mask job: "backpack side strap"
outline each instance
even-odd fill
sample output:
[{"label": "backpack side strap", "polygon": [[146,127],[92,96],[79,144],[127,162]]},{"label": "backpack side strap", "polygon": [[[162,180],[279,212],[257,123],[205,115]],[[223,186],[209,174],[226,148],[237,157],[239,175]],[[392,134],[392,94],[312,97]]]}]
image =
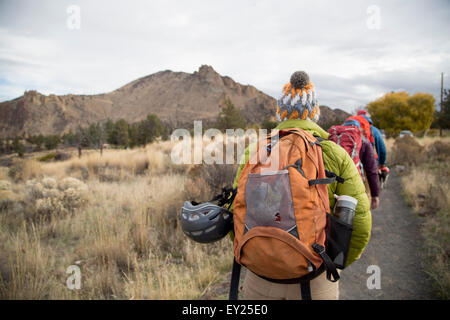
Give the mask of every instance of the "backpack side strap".
[{"label": "backpack side strap", "polygon": [[338,281],[340,278],[339,274],[334,263],[327,254],[326,255],[325,249],[322,245],[315,243],[312,246],[312,247],[316,253],[320,256],[324,264],[326,271],[326,276],[329,281],[334,282]]}]

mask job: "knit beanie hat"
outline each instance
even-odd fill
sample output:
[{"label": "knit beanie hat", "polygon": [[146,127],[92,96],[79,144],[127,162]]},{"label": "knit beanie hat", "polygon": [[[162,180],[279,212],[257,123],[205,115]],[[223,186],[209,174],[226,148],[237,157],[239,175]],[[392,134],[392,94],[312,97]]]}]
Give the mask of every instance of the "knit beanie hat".
[{"label": "knit beanie hat", "polygon": [[318,121],[320,114],[320,110],[314,89],[314,84],[310,81],[307,73],[303,71],[298,71],[293,73],[290,79],[290,82],[283,87],[281,96],[278,100],[277,114],[276,114],[278,121],[283,121],[289,119],[295,119],[310,120],[316,122]]},{"label": "knit beanie hat", "polygon": [[365,110],[358,110],[357,113],[357,115],[367,115],[368,116],[369,115],[367,111]]}]

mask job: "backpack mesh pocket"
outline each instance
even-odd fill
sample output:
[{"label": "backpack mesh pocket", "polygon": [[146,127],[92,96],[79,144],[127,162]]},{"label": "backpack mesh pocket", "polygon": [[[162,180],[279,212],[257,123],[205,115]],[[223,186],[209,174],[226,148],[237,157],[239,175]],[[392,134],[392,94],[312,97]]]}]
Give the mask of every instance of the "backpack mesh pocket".
[{"label": "backpack mesh pocket", "polygon": [[337,268],[342,269],[346,268],[346,262],[348,253],[350,246],[351,237],[353,229],[351,225],[341,221],[337,218],[330,214],[327,214],[327,241],[326,252],[333,261]]},{"label": "backpack mesh pocket", "polygon": [[245,226],[247,230],[251,229],[258,226],[266,226],[275,227],[291,233],[295,236],[297,232],[291,193],[288,170],[282,170],[258,174],[250,174],[246,186],[246,202],[247,210],[245,218]]}]

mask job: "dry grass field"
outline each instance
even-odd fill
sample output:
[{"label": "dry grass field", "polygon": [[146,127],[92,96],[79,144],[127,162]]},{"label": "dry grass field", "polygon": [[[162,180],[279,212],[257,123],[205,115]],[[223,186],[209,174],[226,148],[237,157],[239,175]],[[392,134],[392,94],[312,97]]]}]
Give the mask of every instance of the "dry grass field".
[{"label": "dry grass field", "polygon": [[[0,299],[194,299],[202,295],[207,286],[230,270],[232,265],[232,245],[228,236],[215,244],[204,245],[193,242],[184,235],[178,223],[178,214],[184,200],[193,199],[204,201],[209,200],[222,185],[232,183],[236,168],[232,165],[175,165],[169,158],[174,142],[157,142],[140,149],[124,150],[105,150],[102,156],[95,150],[84,151],[82,158],[74,156],[64,161],[40,162],[36,160],[41,155],[25,160],[15,159],[11,168],[0,167]],[[81,271],[81,289],[69,290],[66,284],[68,277],[67,268],[72,265],[78,265]]]},{"label": "dry grass field", "polygon": [[[175,165],[169,157],[175,142],[157,142],[143,148],[128,150],[105,150],[102,156],[97,150],[85,150],[81,158],[76,157],[76,150],[61,150],[72,155],[64,161],[38,162],[46,153],[33,154],[24,160],[14,157],[12,166],[0,168],[0,299],[195,299],[201,296],[210,285],[232,269],[232,245],[228,237],[213,244],[204,245],[193,242],[184,235],[178,223],[178,214],[184,200],[207,201],[223,187],[233,181],[236,165]],[[422,231],[424,237],[423,264],[428,274],[434,279],[440,296],[447,299],[450,285],[449,264],[449,178],[450,138],[422,138],[402,141],[387,140],[389,155],[388,163],[392,166],[400,165],[405,195],[417,214],[424,217]],[[79,266],[81,273],[81,289],[70,290],[66,283],[71,274],[65,273],[71,265]]]}]

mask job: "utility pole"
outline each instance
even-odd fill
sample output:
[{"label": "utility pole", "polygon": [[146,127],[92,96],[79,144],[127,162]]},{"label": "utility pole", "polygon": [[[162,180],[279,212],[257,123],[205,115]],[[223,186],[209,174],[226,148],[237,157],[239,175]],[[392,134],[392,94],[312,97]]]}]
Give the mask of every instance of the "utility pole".
[{"label": "utility pole", "polygon": [[[440,107],[439,116],[442,116],[443,108],[443,86],[444,74],[445,73],[441,72],[441,88],[440,103]],[[442,136],[442,127],[443,126],[439,125],[439,132],[441,138]]]},{"label": "utility pole", "polygon": [[440,111],[442,111],[443,101],[443,82],[444,74],[445,73],[441,72],[441,88],[440,103]]}]

